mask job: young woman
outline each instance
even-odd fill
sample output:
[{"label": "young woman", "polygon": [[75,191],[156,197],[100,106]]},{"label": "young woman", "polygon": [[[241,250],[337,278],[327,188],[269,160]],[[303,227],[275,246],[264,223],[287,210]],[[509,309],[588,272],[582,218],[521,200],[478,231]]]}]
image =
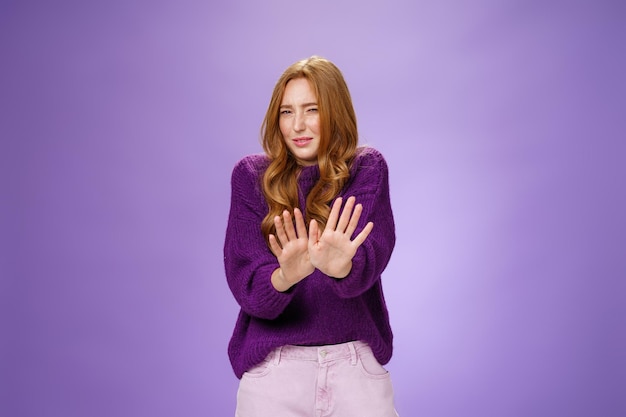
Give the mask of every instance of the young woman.
[{"label": "young woman", "polygon": [[395,230],[389,195],[388,168],[382,155],[372,148],[358,147],[356,119],[349,91],[340,70],[331,61],[315,56],[290,65],[275,86],[262,128],[262,142],[265,154],[247,156],[237,163],[232,174],[232,196],[224,249],[225,270],[230,289],[241,308],[228,351],[235,375],[241,379],[237,399],[236,417],[334,416],[343,417],[396,417],[390,375],[382,366],[390,360],[392,352],[392,333],[381,284],[381,275],[389,260],[395,243]]}]

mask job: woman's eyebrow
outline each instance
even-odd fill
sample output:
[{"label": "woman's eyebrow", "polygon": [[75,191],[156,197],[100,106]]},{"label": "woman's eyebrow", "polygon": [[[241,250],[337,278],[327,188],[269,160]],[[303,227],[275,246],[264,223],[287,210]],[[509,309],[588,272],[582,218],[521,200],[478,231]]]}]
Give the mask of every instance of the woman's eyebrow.
[{"label": "woman's eyebrow", "polygon": [[[317,103],[315,102],[310,102],[308,103],[304,103],[299,105],[299,107],[306,107],[313,106],[317,106]],[[282,104],[281,103],[280,108],[293,108],[294,106],[290,104]]]}]

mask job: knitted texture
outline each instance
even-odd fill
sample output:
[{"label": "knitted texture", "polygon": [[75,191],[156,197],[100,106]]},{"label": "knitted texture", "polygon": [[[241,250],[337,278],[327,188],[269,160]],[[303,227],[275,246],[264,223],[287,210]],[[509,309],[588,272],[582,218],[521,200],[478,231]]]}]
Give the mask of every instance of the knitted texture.
[{"label": "knitted texture", "polygon": [[[234,168],[231,180],[232,190],[230,211],[224,246],[224,259],[227,281],[235,299],[241,308],[228,349],[229,358],[236,376],[240,379],[244,372],[260,362],[275,348],[284,345],[326,345],[358,340],[368,343],[380,364],[388,363],[392,354],[392,335],[381,283],[381,275],[389,261],[395,242],[395,229],[389,195],[388,168],[383,156],[373,148],[365,147],[359,149],[351,170],[350,178],[339,195],[345,198],[355,196],[356,202],[362,204],[363,210],[354,237],[371,220],[375,227],[353,257],[351,272],[343,279],[332,278],[317,270],[286,292],[278,292],[271,284],[271,273],[280,266],[268,247],[260,229],[261,222],[269,210],[261,188],[261,178],[270,161],[263,155],[250,155],[239,161]],[[319,179],[319,166],[303,167],[298,178],[300,209],[304,211],[306,196]]]}]

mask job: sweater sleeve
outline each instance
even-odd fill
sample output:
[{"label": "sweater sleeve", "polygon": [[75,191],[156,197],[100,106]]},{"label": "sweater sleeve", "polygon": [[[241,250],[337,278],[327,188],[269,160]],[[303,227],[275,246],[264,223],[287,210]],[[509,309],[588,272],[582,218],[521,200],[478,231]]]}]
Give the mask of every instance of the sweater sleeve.
[{"label": "sweater sleeve", "polygon": [[358,249],[352,261],[352,268],[349,274],[343,279],[333,279],[335,292],[342,298],[350,298],[359,296],[369,289],[379,280],[382,273],[389,261],[395,244],[395,226],[391,206],[389,190],[388,169],[386,162],[381,154],[373,148],[365,148],[355,163],[353,178],[342,193],[343,198],[355,196],[357,204],[362,204],[363,210],[354,237],[358,234],[368,222],[372,221],[374,225],[373,230]]},{"label": "sweater sleeve", "polygon": [[250,156],[243,159],[236,164],[231,177],[231,202],[224,247],[224,262],[227,281],[235,299],[246,314],[263,319],[274,319],[282,313],[293,297],[291,292],[278,292],[271,283],[271,274],[279,265],[277,260],[268,247],[260,229],[261,222],[267,210],[266,203],[261,191],[259,179],[261,174],[259,157]]}]

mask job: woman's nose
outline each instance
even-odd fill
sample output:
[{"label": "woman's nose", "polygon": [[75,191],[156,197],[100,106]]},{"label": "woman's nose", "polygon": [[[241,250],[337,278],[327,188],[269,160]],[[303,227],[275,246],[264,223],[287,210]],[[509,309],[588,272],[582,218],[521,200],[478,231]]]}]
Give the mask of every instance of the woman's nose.
[{"label": "woman's nose", "polygon": [[295,131],[301,131],[305,129],[304,115],[300,113],[296,113],[294,117],[294,123],[293,127]]}]

